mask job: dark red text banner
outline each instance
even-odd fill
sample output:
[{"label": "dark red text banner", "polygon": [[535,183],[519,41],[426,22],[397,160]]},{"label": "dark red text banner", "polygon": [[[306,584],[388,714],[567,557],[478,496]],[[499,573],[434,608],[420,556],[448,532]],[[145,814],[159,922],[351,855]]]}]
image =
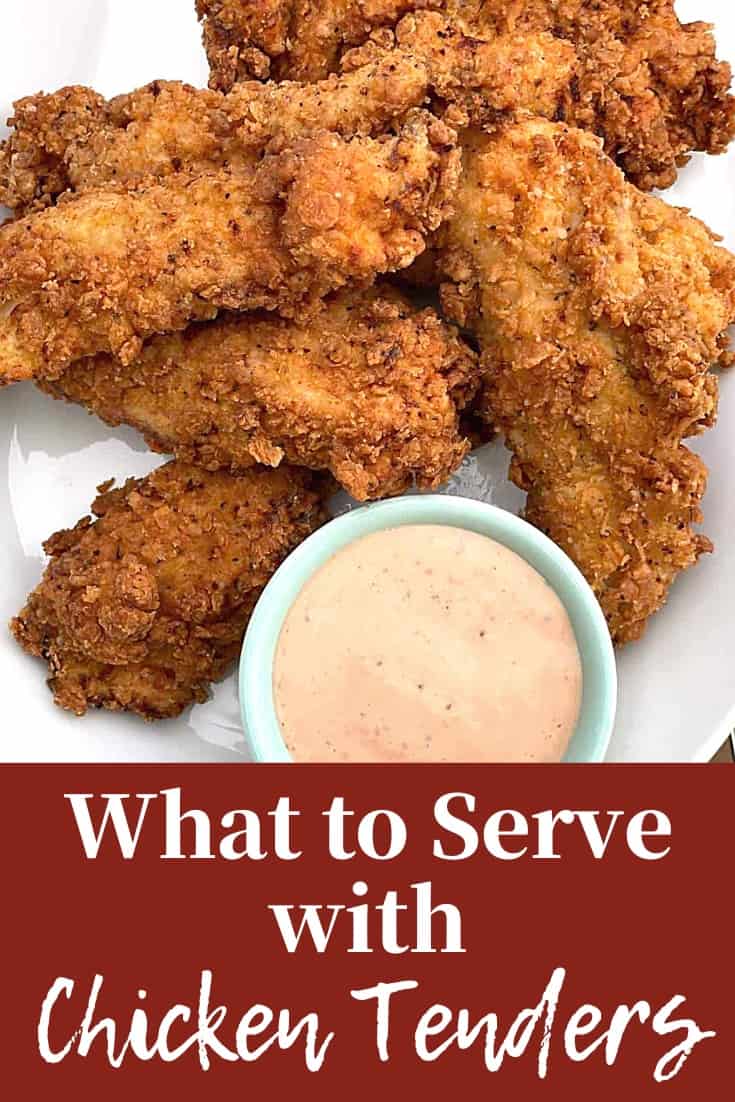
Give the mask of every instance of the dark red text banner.
[{"label": "dark red text banner", "polygon": [[0,1038],[4,1095],[15,1100],[170,1098],[215,1100],[249,1097],[363,1098],[416,1096],[583,1100],[721,1098],[732,1090],[733,988],[731,852],[735,833],[735,772],[723,767],[44,767],[0,767],[2,1000]]}]

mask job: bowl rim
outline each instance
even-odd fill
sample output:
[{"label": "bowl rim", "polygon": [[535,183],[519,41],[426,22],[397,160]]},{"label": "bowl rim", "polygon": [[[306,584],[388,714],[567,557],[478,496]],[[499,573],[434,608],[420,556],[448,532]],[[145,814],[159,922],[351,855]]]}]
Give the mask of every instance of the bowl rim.
[{"label": "bowl rim", "polygon": [[293,762],[280,732],[273,695],[273,665],[278,641],[287,613],[306,582],[340,549],[374,532],[406,525],[446,525],[484,534],[515,551],[543,575],[563,602],[572,622],[583,663],[583,699],[580,720],[564,759],[565,763],[603,762],[614,730],[618,685],[614,650],[605,618],[593,591],[573,561],[544,533],[513,513],[483,501],[451,495],[419,494],[361,505],[332,520],[312,534],[289,555],[267,584],[254,610],[243,641],[238,677],[240,711],[251,760],[261,763]]}]

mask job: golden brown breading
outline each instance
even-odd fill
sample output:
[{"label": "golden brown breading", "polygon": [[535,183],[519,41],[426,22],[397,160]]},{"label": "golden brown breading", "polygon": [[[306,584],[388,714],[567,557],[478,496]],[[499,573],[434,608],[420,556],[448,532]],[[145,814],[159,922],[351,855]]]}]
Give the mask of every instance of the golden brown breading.
[{"label": "golden brown breading", "polygon": [[680,24],[672,0],[433,0],[327,0],[317,6],[306,0],[198,0],[215,87],[226,88],[246,76],[317,80],[338,68],[345,51],[364,44],[370,36],[394,27],[404,15],[429,9],[445,15],[457,30],[480,39],[506,34],[550,33],[573,44],[577,55],[577,72],[568,86],[560,118],[604,136],[607,150],[641,188],[669,186],[693,149],[721,153],[735,135],[735,100],[730,94],[731,66],[717,60],[711,26],[702,23]]},{"label": "golden brown breading", "polygon": [[467,134],[464,172],[452,221],[440,231],[441,263],[450,282],[443,290],[445,306],[455,320],[474,329],[480,338],[486,381],[483,403],[513,451],[512,477],[528,494],[527,516],[575,559],[597,593],[617,644],[639,637],[649,616],[664,603],[673,579],[711,545],[693,531],[705,485],[705,466],[679,442],[713,422],[718,388],[709,366],[728,360],[726,330],[735,317],[735,259],[716,245],[703,224],[628,185],[592,135],[542,120],[525,120],[492,137],[475,132]]},{"label": "golden brown breading", "polygon": [[[338,2],[317,11],[298,0],[273,0],[265,35],[259,17],[270,5],[243,0],[234,3],[206,2],[199,3],[213,66],[212,86],[229,91],[239,81],[269,73],[274,79],[307,82],[321,81],[336,70],[354,71],[385,56],[412,58],[415,64],[426,64],[431,91],[442,100],[468,108],[473,124],[493,119],[496,113],[520,108],[546,115],[556,114],[562,93],[567,91],[574,76],[576,56],[573,46],[548,34],[520,33],[480,40],[463,33],[459,21],[452,22],[439,12],[422,12],[402,20],[393,34],[393,29],[403,14],[426,6],[418,0],[371,0],[370,5]],[[238,36],[241,43],[269,39],[273,67],[268,59],[251,64],[255,54],[250,50],[244,64],[230,64],[236,55]],[[219,42],[227,41],[224,69],[220,66]],[[225,36],[213,29],[228,24]]]},{"label": "golden brown breading", "polygon": [[501,36],[489,42],[477,42],[459,35],[442,16],[428,15],[403,21],[398,38],[391,31],[345,58],[345,72],[311,85],[240,83],[227,95],[162,80],[108,102],[86,88],[74,87],[20,101],[10,122],[15,129],[0,147],[0,202],[21,215],[48,205],[65,192],[105,185],[136,187],[148,180],[182,172],[194,175],[213,168],[242,167],[255,161],[266,147],[271,152],[315,131],[330,130],[344,137],[381,134],[433,94],[435,105],[459,105],[474,124],[497,121],[498,115],[521,108],[553,118],[572,79],[576,56],[571,46],[548,35]]},{"label": "golden brown breading", "polygon": [[598,33],[587,24],[587,10],[580,0],[575,0],[572,26],[580,59],[578,79],[571,87],[562,117],[571,123],[604,136],[606,149],[635,184],[645,190],[670,187],[693,150],[717,154],[724,152],[735,136],[735,98],[730,94],[732,73],[730,65],[716,59],[716,46],[711,26],[700,22],[682,26],[675,13],[672,0],[650,0],[645,4],[632,0],[600,6],[606,27]]},{"label": "golden brown breading", "polygon": [[154,177],[162,177],[180,167],[193,175],[213,168],[236,166],[249,157],[247,151],[234,141],[233,127],[224,109],[225,97],[172,82],[156,82],[130,94],[108,101],[87,87],[71,86],[47,95],[33,95],[17,102],[9,123],[14,129],[0,148],[0,202],[21,216],[50,204],[63,192],[115,183],[135,187]]},{"label": "golden brown breading", "polygon": [[285,466],[277,471],[257,469],[235,476],[224,472],[210,473],[173,461],[140,480],[131,480],[118,490],[105,490],[92,507],[97,520],[86,517],[74,529],[53,535],[44,546],[51,559],[42,580],[10,627],[23,650],[48,662],[56,704],[81,716],[90,706],[130,711],[151,719],[175,717],[189,705],[207,699],[209,685],[222,677],[238,652],[244,631],[260,592],[286,555],[325,520],[321,490],[315,475]]},{"label": "golden brown breading", "polygon": [[196,7],[204,28],[204,39],[212,73],[212,86],[227,91],[237,82],[253,78],[313,82],[337,70],[340,55],[345,48],[363,43],[374,28],[393,25],[404,13],[426,5],[420,0],[328,0],[317,5],[308,0],[196,0]]},{"label": "golden brown breading", "polygon": [[422,103],[428,93],[426,67],[396,51],[353,73],[329,77],[317,84],[297,87],[289,83],[267,85],[252,83],[240,85],[227,96],[174,82],[157,81],[132,93],[107,101],[85,87],[70,87],[51,94],[31,96],[16,103],[11,136],[0,146],[0,203],[21,215],[48,205],[65,192],[106,185],[137,188],[151,177],[160,178],[183,172],[192,176],[211,169],[245,167],[253,163],[267,146],[272,152],[295,140],[326,129],[345,137],[384,134],[391,122]]},{"label": "golden brown breading", "polygon": [[452,131],[424,111],[415,111],[395,138],[345,140],[326,132],[299,141],[281,154],[266,156],[253,171],[222,169],[190,179],[175,177],[128,192],[97,189],[0,229],[0,382],[57,376],[75,360],[102,352],[112,353],[127,365],[139,356],[143,340],[155,334],[183,330],[192,320],[210,320],[222,309],[275,309],[287,316],[349,282],[371,281],[377,273],[404,268],[424,249],[425,234],[440,224],[456,186],[459,164]]},{"label": "golden brown breading", "polygon": [[108,356],[80,362],[43,389],[57,397],[77,402],[113,424],[128,423],[144,433],[150,446],[206,468],[247,468],[257,462],[277,467],[282,461],[330,471],[350,494],[360,500],[396,495],[414,486],[436,488],[452,474],[470,448],[458,432],[458,412],[475,393],[477,381],[475,355],[432,310],[416,311],[393,289],[383,288],[358,294],[344,293],[325,303],[313,317],[301,323],[263,316],[230,316],[176,335],[156,338],[146,345],[139,360],[124,368]]},{"label": "golden brown breading", "polygon": [[514,0],[449,0],[483,34],[491,30],[500,34],[523,31],[550,32],[574,43],[578,56],[578,69],[559,117],[569,123],[603,136],[606,150],[640,189],[668,188],[693,150],[722,153],[735,135],[735,99],[730,93],[732,74],[729,64],[716,60],[716,46],[711,27],[703,23],[680,24],[672,0]]},{"label": "golden brown breading", "polygon": [[549,34],[528,32],[512,33],[481,39],[464,34],[456,24],[439,13],[423,12],[403,18],[394,32],[388,29],[375,33],[367,43],[344,54],[341,63],[344,72],[376,64],[381,58],[402,55],[414,59],[414,64],[425,66],[434,108],[439,115],[448,107],[461,109],[459,115],[454,111],[448,117],[463,123],[481,126],[498,124],[506,114],[520,110],[551,118],[558,115],[563,99],[575,77],[577,58],[572,45]]}]

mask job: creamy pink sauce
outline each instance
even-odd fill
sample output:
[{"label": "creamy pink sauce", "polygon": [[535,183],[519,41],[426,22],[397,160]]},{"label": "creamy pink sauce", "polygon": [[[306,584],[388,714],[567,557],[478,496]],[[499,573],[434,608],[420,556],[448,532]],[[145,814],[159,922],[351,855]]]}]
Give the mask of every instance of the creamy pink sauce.
[{"label": "creamy pink sauce", "polygon": [[583,672],[574,633],[564,606],[546,581],[518,555],[487,537],[449,526],[404,526],[368,535],[338,552],[310,579],[291,608],[279,638],[274,669],[274,697],[283,736],[294,760],[301,762],[555,762],[562,758],[580,714]]}]

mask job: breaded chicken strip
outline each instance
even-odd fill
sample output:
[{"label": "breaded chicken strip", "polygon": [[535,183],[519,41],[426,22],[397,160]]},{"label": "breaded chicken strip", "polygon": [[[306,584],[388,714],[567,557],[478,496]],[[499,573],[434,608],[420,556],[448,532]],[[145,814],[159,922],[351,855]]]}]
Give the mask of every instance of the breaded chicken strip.
[{"label": "breaded chicken strip", "polygon": [[430,96],[444,104],[460,105],[474,124],[496,121],[499,114],[521,108],[552,118],[572,78],[575,59],[573,47],[548,35],[501,36],[489,42],[475,42],[454,31],[441,16],[424,19],[407,21],[398,44],[391,33],[350,56],[348,73],[329,76],[314,85],[239,83],[227,96],[171,82],[157,82],[109,102],[84,87],[73,87],[19,101],[10,122],[15,129],[0,147],[0,202],[20,215],[53,203],[62,193],[101,185],[138,186],[152,176],[159,179],[178,173],[198,174],[209,169],[253,164],[266,148],[271,152],[315,131],[328,130],[343,136],[380,135]]},{"label": "breaded chicken strip", "polygon": [[693,531],[705,487],[706,467],[679,442],[713,423],[718,390],[710,366],[728,361],[726,330],[735,317],[735,258],[719,247],[702,223],[627,184],[593,135],[541,120],[525,120],[492,137],[475,132],[467,133],[464,174],[453,219],[439,234],[441,264],[449,281],[442,294],[449,315],[478,334],[486,377],[483,405],[505,437],[513,456],[511,478],[528,493],[527,516],[575,559],[599,597],[616,644],[638,638],[649,616],[663,604],[673,579],[711,545]]},{"label": "breaded chicken strip", "polygon": [[393,31],[386,29],[374,33],[366,44],[345,53],[340,62],[345,74],[378,64],[381,59],[404,55],[425,67],[434,110],[441,115],[446,107],[456,109],[448,117],[466,125],[489,126],[499,124],[505,115],[522,110],[549,118],[557,117],[578,69],[574,46],[547,33],[519,32],[479,38],[464,33],[456,23],[439,13],[425,12],[405,17]]},{"label": "breaded chicken strip", "polygon": [[276,467],[283,461],[330,471],[352,496],[361,500],[398,494],[412,487],[435,488],[449,478],[470,448],[458,431],[458,412],[475,393],[477,384],[475,355],[432,310],[416,311],[390,287],[358,293],[344,293],[325,303],[311,319],[299,323],[268,316],[232,316],[171,336],[155,338],[145,346],[139,360],[124,368],[108,355],[80,362],[43,388],[54,396],[82,404],[111,424],[128,423],[144,433],[151,446],[208,469],[249,467],[257,462]]},{"label": "breaded chicken strip", "polygon": [[338,68],[346,51],[363,44],[377,31],[379,37],[410,13],[439,12],[461,33],[490,41],[496,35],[549,33],[572,44],[578,61],[559,118],[604,136],[607,151],[641,188],[668,187],[692,150],[722,153],[735,134],[735,100],[730,94],[731,66],[717,60],[712,28],[703,22],[681,25],[671,0],[396,0],[329,0],[317,6],[306,0],[197,0],[215,87],[225,88],[248,76],[317,81]]},{"label": "breaded chicken strip", "polygon": [[92,508],[97,520],[86,517],[74,529],[53,535],[44,546],[51,559],[42,580],[10,628],[24,650],[47,661],[56,704],[81,716],[90,707],[131,711],[150,719],[174,717],[192,703],[206,700],[210,683],[220,679],[237,655],[245,628],[260,592],[284,558],[325,519],[320,486],[312,474],[285,466],[278,471],[254,469],[239,476],[207,472],[173,461],[140,480],[131,480],[115,491],[105,486]]},{"label": "breaded chicken strip", "polygon": [[682,26],[674,10],[674,0],[626,0],[601,5],[589,24],[589,4],[574,0],[568,20],[561,21],[561,33],[574,35],[580,60],[577,82],[571,86],[562,117],[574,125],[604,136],[606,149],[633,182],[645,190],[670,187],[693,151],[723,154],[735,136],[735,98],[731,94],[732,72],[729,64],[717,60],[712,26],[699,22]]},{"label": "breaded chicken strip", "polygon": [[179,172],[194,175],[213,169],[249,167],[268,146],[272,151],[318,131],[331,131],[347,138],[357,135],[379,136],[410,109],[421,105],[428,92],[427,69],[407,55],[394,51],[357,71],[327,78],[317,84],[299,87],[289,83],[265,85],[253,82],[237,86],[228,96],[179,83],[157,81],[134,92],[108,101],[89,89],[75,85],[51,94],[30,96],[15,104],[11,136],[0,145],[0,203],[21,215],[53,203],[62,193],[111,184],[134,188],[154,177],[160,179]]},{"label": "breaded chicken strip", "polygon": [[143,341],[154,334],[179,331],[195,320],[212,320],[220,309],[274,309],[288,316],[350,282],[371,281],[377,273],[406,268],[423,249],[426,233],[436,228],[447,211],[460,168],[453,133],[426,112],[414,112],[396,138],[343,140],[327,132],[296,142],[281,154],[268,156],[253,170],[221,169],[192,179],[175,177],[128,192],[98,189],[0,229],[0,382],[57,376],[76,359],[111,352],[127,365],[139,356]]},{"label": "breaded chicken strip", "polygon": [[345,48],[362,44],[375,28],[394,25],[404,13],[426,6],[436,6],[423,0],[329,0],[316,6],[309,0],[196,0],[197,12],[203,23],[204,39],[212,74],[212,87],[227,91],[237,82],[253,78],[312,82],[337,70],[340,56]]},{"label": "breaded chicken strip", "polygon": [[673,0],[449,0],[439,4],[454,13],[453,17],[478,28],[478,33],[549,32],[574,43],[579,59],[577,76],[570,89],[561,117],[569,123],[604,136],[606,150],[620,165],[631,180],[644,189],[669,187],[692,151],[722,153],[735,135],[735,99],[730,93],[732,74],[730,65],[717,60],[712,26],[701,22],[681,24]]}]

